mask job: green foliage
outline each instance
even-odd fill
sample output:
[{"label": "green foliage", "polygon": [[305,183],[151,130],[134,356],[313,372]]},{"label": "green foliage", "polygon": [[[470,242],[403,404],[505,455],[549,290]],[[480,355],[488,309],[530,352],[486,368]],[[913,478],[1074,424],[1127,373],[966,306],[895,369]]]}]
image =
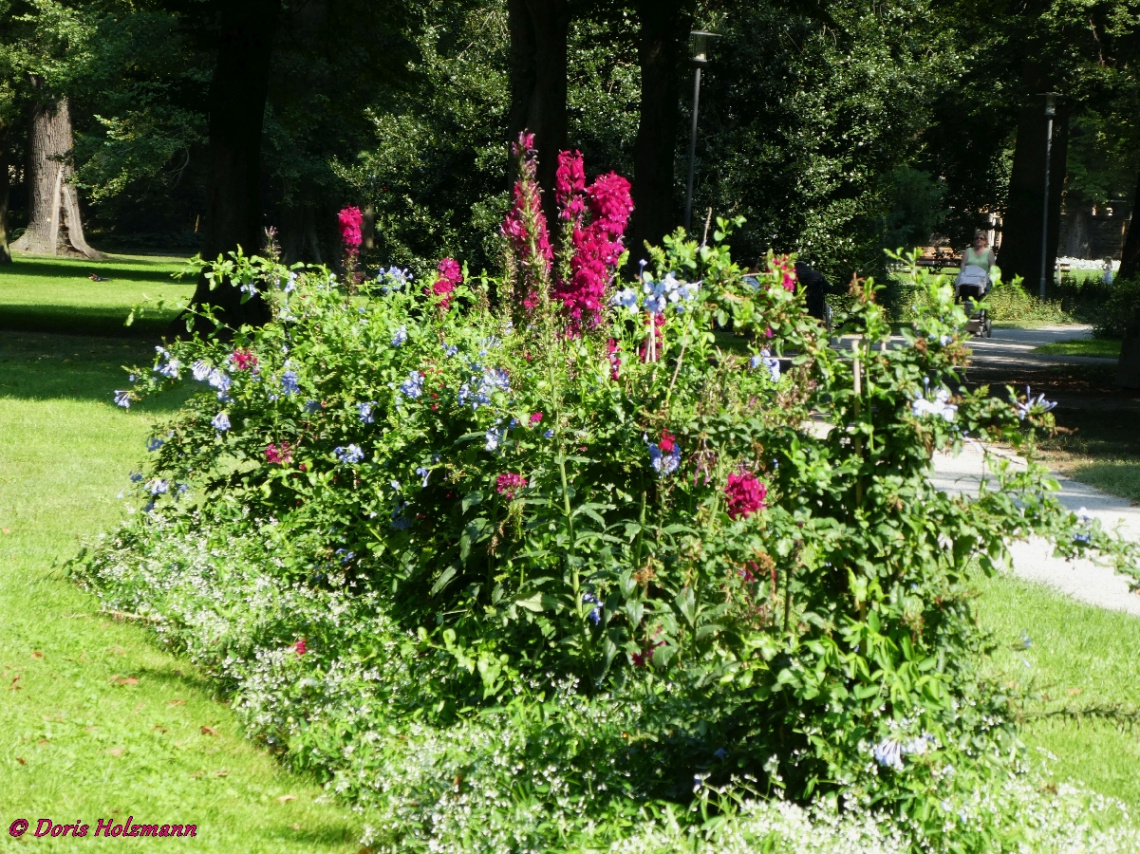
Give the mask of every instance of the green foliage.
[{"label": "green foliage", "polygon": [[[674,236],[652,254],[643,295],[630,288],[598,328],[576,338],[549,305],[511,326],[508,306],[491,311],[487,279],[468,279],[445,304],[387,271],[370,299],[348,296],[326,272],[236,259],[273,307],[274,323],[164,348],[134,394],[156,391],[189,370],[211,385],[154,437],[155,460],[140,485],[148,510],[73,568],[118,607],[153,616],[166,636],[226,680],[253,731],[379,815],[371,840],[407,851],[440,840],[501,848],[546,846],[591,827],[594,841],[606,841],[657,808],[689,823],[753,791],[883,812],[938,847],[948,832],[964,850],[986,850],[1007,831],[995,815],[947,830],[938,804],[989,786],[1017,750],[1002,693],[975,671],[987,641],[974,624],[967,570],[975,560],[990,572],[1010,537],[1052,534],[1065,554],[1095,546],[1128,557],[1096,528],[1073,535],[1074,517],[1053,504],[1039,469],[1018,473],[994,459],[995,482],[972,501],[943,496],[927,480],[932,449],[957,447],[964,434],[1024,444],[1023,426],[1051,423],[1040,403],[941,391],[965,356],[960,330],[965,319],[947,287],[910,271],[928,298],[901,348],[878,347],[891,332],[869,282],[856,293],[843,331],[859,336],[851,353],[837,354],[791,290],[787,259],[770,258],[757,289],[746,283],[723,243],[731,224],[722,220],[709,247]],[[754,335],[752,361],[716,349],[711,320]],[[672,297],[657,339],[642,307],[655,288]],[[732,485],[739,478],[768,488],[763,503],[742,501]],[[784,355],[779,378],[756,348],[765,342]],[[503,796],[502,768],[514,779]]]}]

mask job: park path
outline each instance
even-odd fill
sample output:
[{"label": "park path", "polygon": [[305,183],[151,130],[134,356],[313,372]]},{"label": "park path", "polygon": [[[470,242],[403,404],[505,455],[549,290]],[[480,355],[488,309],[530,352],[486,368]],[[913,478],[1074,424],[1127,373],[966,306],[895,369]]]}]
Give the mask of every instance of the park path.
[{"label": "park path", "polygon": [[[1052,549],[1045,541],[1035,539],[1011,546],[1012,571],[1019,576],[1045,583],[1081,601],[1140,616],[1140,594],[1130,592],[1128,582],[1111,568],[1085,559],[1070,562],[1052,556]],[[1113,365],[1117,360],[1108,358],[1032,354],[1033,349],[1044,344],[1091,336],[1090,326],[1066,325],[1027,329],[993,329],[993,339],[974,339],[974,358],[967,375],[991,381],[1002,375],[1025,376],[1058,365]],[[1130,541],[1140,542],[1140,506],[1054,472],[1061,489],[1057,496],[1063,505],[1075,512],[1083,510],[1110,531],[1119,526],[1119,533]],[[961,455],[936,454],[932,481],[942,490],[952,494],[975,493],[982,479],[987,477],[984,449],[980,443],[968,439]],[[990,448],[991,452],[1024,466],[1024,461],[1011,452]],[[1033,390],[1051,397],[1048,385],[1040,385]]]}]

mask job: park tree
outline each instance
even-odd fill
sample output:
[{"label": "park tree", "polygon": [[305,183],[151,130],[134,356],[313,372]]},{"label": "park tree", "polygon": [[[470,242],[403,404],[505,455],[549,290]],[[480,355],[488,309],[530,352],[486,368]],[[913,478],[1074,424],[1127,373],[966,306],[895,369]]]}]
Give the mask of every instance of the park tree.
[{"label": "park tree", "polygon": [[[68,252],[99,258],[99,254],[86,243],[72,163],[73,138],[68,90],[81,75],[90,57],[91,16],[99,12],[89,4],[69,4],[52,0],[28,0],[7,4],[0,11],[5,17],[4,51],[9,74],[7,121],[1,118],[9,140],[16,131],[12,113],[21,112],[25,118],[27,162],[25,172],[29,201],[28,225],[23,235],[12,246],[13,250],[52,255]],[[1,211],[6,219],[7,172],[6,168]]]}]

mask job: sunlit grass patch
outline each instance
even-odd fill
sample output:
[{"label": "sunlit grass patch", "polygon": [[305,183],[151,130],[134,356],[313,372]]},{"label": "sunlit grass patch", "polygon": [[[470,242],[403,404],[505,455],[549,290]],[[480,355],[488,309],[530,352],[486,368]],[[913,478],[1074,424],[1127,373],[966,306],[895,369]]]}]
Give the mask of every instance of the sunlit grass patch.
[{"label": "sunlit grass patch", "polygon": [[[0,765],[6,823],[24,816],[35,830],[39,817],[68,824],[80,820],[92,826],[84,845],[92,845],[97,820],[197,824],[194,850],[222,854],[237,851],[274,852],[357,851],[360,822],[350,810],[317,802],[323,791],[315,781],[287,773],[270,756],[246,740],[234,713],[214,698],[214,683],[193,665],[159,648],[153,635],[136,621],[100,614],[98,600],[77,590],[58,567],[79,549],[80,537],[91,537],[120,519],[125,511],[117,496],[146,453],[144,442],[159,404],[125,411],[112,405],[111,390],[125,378],[118,366],[145,359],[151,347],[141,342],[0,332],[0,681]],[[37,851],[76,851],[75,839],[35,838]]]},{"label": "sunlit grass patch", "polygon": [[1051,343],[1040,346],[1032,351],[1037,354],[1073,356],[1118,357],[1121,350],[1121,341],[1109,339],[1085,338],[1079,338],[1070,340]]},{"label": "sunlit grass patch", "polygon": [[[187,303],[193,291],[193,281],[173,277],[186,266],[183,257],[115,256],[105,261],[16,255],[11,265],[0,265],[0,329],[88,335],[154,337],[162,333]],[[146,306],[129,328],[124,323],[136,306]]]}]

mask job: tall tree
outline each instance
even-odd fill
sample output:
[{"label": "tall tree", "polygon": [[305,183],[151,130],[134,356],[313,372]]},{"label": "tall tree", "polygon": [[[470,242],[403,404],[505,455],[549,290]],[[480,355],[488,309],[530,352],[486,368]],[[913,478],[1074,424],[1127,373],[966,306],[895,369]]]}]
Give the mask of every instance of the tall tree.
[{"label": "tall tree", "polygon": [[30,201],[29,222],[24,234],[12,245],[12,250],[35,254],[54,255],[70,252],[97,259],[103,256],[86,243],[77,193],[72,181],[73,169],[70,159],[73,145],[69,100],[52,92],[43,79],[33,74],[30,80],[33,94],[29,110],[27,175]]},{"label": "tall tree", "polygon": [[[241,3],[219,2],[218,53],[208,97],[209,119],[208,173],[202,255],[208,261],[241,247],[248,255],[260,250],[263,231],[260,202],[262,131],[269,80],[270,60],[281,11],[281,0],[247,0]],[[259,326],[269,319],[268,307],[258,295],[245,301],[235,282],[219,282],[211,290],[211,282],[203,276],[198,283],[191,303],[214,306],[219,321],[234,327],[246,323]]]},{"label": "tall tree", "polygon": [[644,242],[656,244],[679,224],[674,196],[676,151],[683,74],[686,67],[687,43],[693,20],[694,3],[689,0],[635,0],[640,28],[638,58],[641,74],[641,94],[637,137],[634,149],[634,177],[632,189],[634,208],[629,244],[633,258],[638,257]]},{"label": "tall tree", "polygon": [[511,106],[509,117],[509,130],[512,140],[525,130],[534,133],[539,165],[538,180],[544,191],[543,203],[548,222],[553,226],[557,223],[556,208],[553,191],[558,152],[567,147],[567,119],[568,37],[571,20],[570,0],[507,0],[510,41],[510,72]]}]

